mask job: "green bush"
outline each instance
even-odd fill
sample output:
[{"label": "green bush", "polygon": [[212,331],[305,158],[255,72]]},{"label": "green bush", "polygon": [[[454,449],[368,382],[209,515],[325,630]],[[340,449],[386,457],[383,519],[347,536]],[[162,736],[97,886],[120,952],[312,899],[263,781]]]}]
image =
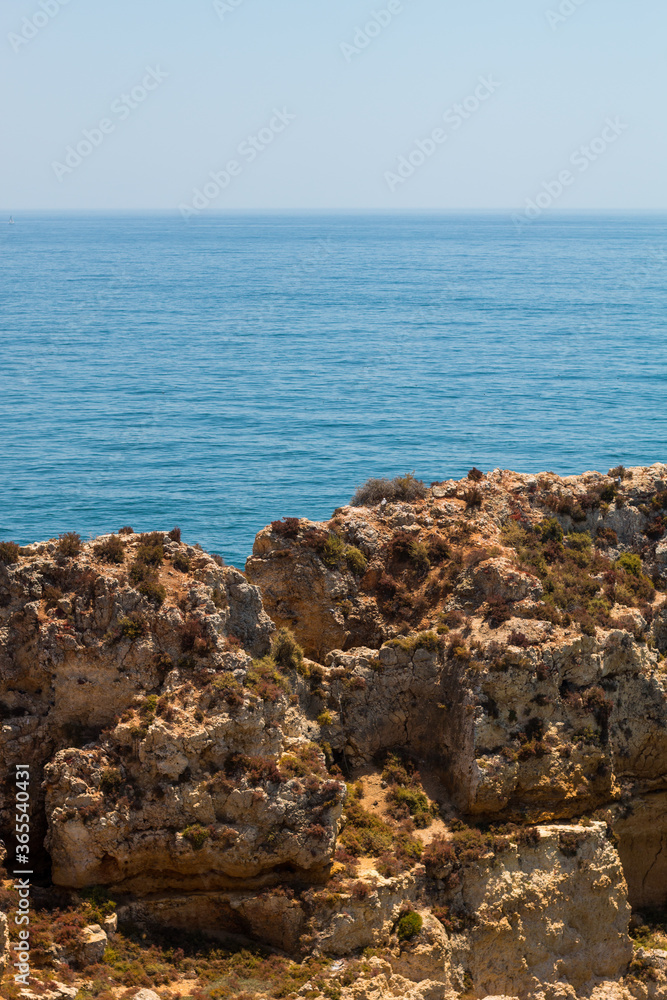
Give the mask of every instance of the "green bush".
[{"label": "green bush", "polygon": [[0,542],[0,563],[5,564],[16,564],[19,560],[20,552],[20,548],[15,542]]},{"label": "green bush", "polygon": [[543,542],[549,541],[562,542],[564,535],[562,527],[556,518],[550,518],[545,520],[539,525],[539,529],[541,536]]},{"label": "green bush", "polygon": [[592,538],[588,532],[581,533],[571,532],[566,537],[567,544],[570,549],[581,552],[587,552],[592,546]]},{"label": "green bush", "polygon": [[344,555],[348,566],[353,573],[358,576],[363,576],[366,570],[368,561],[366,557],[360,549],[354,546],[347,546]]},{"label": "green bush", "polygon": [[164,535],[160,532],[155,532],[148,534],[143,534],[140,539],[140,544],[137,551],[136,560],[147,565],[156,567],[162,565],[164,558]]},{"label": "green bush", "polygon": [[103,792],[110,793],[117,791],[122,784],[123,781],[121,771],[117,768],[105,768],[102,773],[100,781],[100,788]]},{"label": "green bush", "polygon": [[433,810],[426,794],[418,788],[410,787],[396,786],[389,791],[388,799],[392,805],[391,814],[398,819],[412,817],[417,827],[423,829],[431,825],[433,817]]},{"label": "green bush", "polygon": [[191,569],[191,561],[185,553],[179,551],[173,556],[172,563],[173,567],[180,572],[185,573],[189,573]]},{"label": "green bush", "polygon": [[615,568],[623,570],[635,577],[640,578],[642,574],[642,562],[639,555],[630,553],[623,553],[615,563]]},{"label": "green bush", "polygon": [[142,622],[132,618],[124,617],[118,621],[121,636],[134,640],[144,634],[145,628]]},{"label": "green bush", "polygon": [[275,662],[270,655],[258,660],[254,660],[252,666],[248,672],[245,684],[260,698],[264,701],[276,702],[290,690],[290,686],[288,680],[278,669]]},{"label": "green bush", "polygon": [[321,556],[322,560],[328,567],[333,569],[338,568],[345,555],[345,546],[343,541],[339,536],[334,533],[330,533],[323,546],[321,552]]},{"label": "green bush", "polygon": [[187,840],[196,851],[201,850],[210,837],[210,831],[198,824],[189,826],[184,830],[182,835],[185,840]]},{"label": "green bush", "polygon": [[340,844],[355,856],[366,856],[377,857],[391,850],[394,838],[394,831],[390,825],[361,806],[357,800],[347,801],[346,812],[347,821],[340,837]]},{"label": "green bush", "polygon": [[420,914],[413,911],[406,914],[399,920],[396,930],[399,941],[409,941],[422,931],[423,924],[423,920]]},{"label": "green bush", "polygon": [[162,605],[166,597],[166,590],[164,586],[158,582],[156,578],[147,578],[137,586],[138,592],[158,606]]},{"label": "green bush", "polygon": [[273,638],[271,650],[272,656],[277,666],[284,670],[294,670],[300,673],[304,671],[304,656],[303,651],[289,628],[283,626]]}]

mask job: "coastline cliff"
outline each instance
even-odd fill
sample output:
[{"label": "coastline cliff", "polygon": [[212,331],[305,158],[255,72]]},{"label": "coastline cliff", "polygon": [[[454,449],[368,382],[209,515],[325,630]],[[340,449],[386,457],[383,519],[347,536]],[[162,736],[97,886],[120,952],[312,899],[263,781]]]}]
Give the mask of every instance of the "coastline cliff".
[{"label": "coastline cliff", "polygon": [[[75,534],[25,547],[0,542],[0,835],[10,859],[15,851],[13,780],[16,766],[30,766],[36,933],[30,989],[64,997],[132,997],[140,987],[167,997],[289,996],[342,998],[565,997],[667,997],[667,779],[667,464],[567,477],[472,470],[467,479],[424,485],[412,477],[368,483],[326,523],[287,517],[259,532],[244,574],[182,540],[178,530],[137,535],[129,528],[85,543]],[[7,964],[15,898],[8,875],[1,893],[0,953]],[[156,971],[132,972],[143,948],[151,948]],[[7,967],[2,989],[9,1000],[20,995]],[[268,948],[259,966],[237,956]]]}]

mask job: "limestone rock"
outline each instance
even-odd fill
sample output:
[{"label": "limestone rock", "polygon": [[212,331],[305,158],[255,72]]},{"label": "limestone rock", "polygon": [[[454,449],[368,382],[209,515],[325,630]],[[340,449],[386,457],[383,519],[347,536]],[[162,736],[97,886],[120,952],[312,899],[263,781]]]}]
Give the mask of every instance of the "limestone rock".
[{"label": "limestone rock", "polygon": [[102,960],[108,944],[108,939],[105,932],[99,924],[93,924],[84,928],[81,933],[82,940],[77,952],[77,958],[79,963],[84,966],[99,964]]},{"label": "limestone rock", "polygon": [[628,887],[629,898],[634,908],[641,909],[659,908],[664,905],[667,885],[667,792],[656,792],[648,795],[635,797],[629,807],[619,806],[617,815],[614,821],[614,828],[619,840],[619,851]]},{"label": "limestone rock", "polygon": [[57,982],[53,982],[48,985],[44,992],[36,993],[29,989],[20,990],[19,995],[22,1000],[74,1000],[79,994],[79,989]]},{"label": "limestone rock", "polygon": [[543,588],[538,578],[515,568],[507,558],[496,558],[484,561],[478,564],[472,574],[473,582],[486,599],[495,598],[513,603],[528,598],[537,600],[542,596]]}]

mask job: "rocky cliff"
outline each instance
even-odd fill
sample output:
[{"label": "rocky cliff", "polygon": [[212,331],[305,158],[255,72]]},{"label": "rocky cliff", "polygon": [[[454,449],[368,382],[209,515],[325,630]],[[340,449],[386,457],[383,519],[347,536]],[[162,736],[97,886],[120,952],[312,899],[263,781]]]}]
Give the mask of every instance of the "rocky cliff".
[{"label": "rocky cliff", "polygon": [[[75,907],[92,891],[114,899],[122,933],[198,932],[226,944],[256,942],[288,954],[304,970],[324,962],[327,972],[246,993],[336,997],[666,996],[661,952],[649,947],[634,955],[628,926],[647,926],[667,903],[667,465],[574,477],[526,476],[500,471],[427,487],[412,478],[371,482],[325,524],[287,518],[260,531],[244,574],[182,541],[178,532],[137,535],[129,529],[85,543],[74,535],[23,548],[0,542],[0,835],[12,853],[14,766],[32,766],[33,858],[41,876],[44,911]],[[39,963],[82,964],[82,947],[58,943],[58,917],[39,953]],[[104,922],[105,913],[82,902],[87,919]],[[2,904],[11,917],[11,891]]]}]

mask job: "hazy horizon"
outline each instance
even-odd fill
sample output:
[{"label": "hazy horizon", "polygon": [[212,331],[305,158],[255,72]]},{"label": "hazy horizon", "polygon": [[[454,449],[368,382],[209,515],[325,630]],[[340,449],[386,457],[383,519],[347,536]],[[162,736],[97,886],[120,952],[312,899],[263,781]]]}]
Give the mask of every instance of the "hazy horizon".
[{"label": "hazy horizon", "polygon": [[660,127],[666,71],[662,52],[667,10],[655,0],[631,10],[618,0],[517,0],[510,11],[482,0],[451,9],[436,0],[344,0],[314,9],[306,0],[286,0],[279,8],[265,0],[205,0],[186,9],[174,0],[146,0],[140,7],[121,0],[112,6],[84,5],[72,0],[19,0],[0,12],[5,51],[0,78],[11,98],[3,112],[7,155],[0,166],[0,199],[7,212],[179,212],[185,219],[211,213],[515,212],[522,211],[606,214],[667,211],[663,179],[667,137]]}]

